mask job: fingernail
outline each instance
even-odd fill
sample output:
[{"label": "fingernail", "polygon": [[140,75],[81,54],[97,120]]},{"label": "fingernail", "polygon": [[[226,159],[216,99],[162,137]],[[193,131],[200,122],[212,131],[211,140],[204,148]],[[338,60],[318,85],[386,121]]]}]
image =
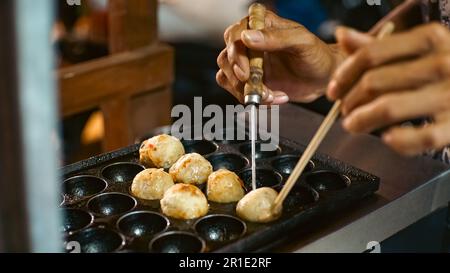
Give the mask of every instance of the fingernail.
[{"label": "fingernail", "polygon": [[275,99],[274,98],[273,94],[269,94],[266,99],[266,102],[270,103],[271,102]]},{"label": "fingernail", "polygon": [[346,34],[352,37],[358,36],[359,33],[353,29],[351,28],[345,28],[345,34]]},{"label": "fingernail", "polygon": [[288,102],[289,101],[289,97],[286,95],[279,95],[274,98],[274,102],[277,104],[283,104]]},{"label": "fingernail", "polygon": [[255,43],[259,43],[264,41],[264,36],[262,32],[257,30],[247,30],[243,32],[244,38],[249,41]]},{"label": "fingernail", "polygon": [[335,34],[336,32],[336,36],[340,36],[344,34],[346,32],[347,28],[343,26],[338,26],[336,29]]},{"label": "fingernail", "polygon": [[345,129],[349,131],[350,131],[351,127],[352,119],[351,117],[348,117],[344,119],[342,123],[342,125],[344,128]]},{"label": "fingernail", "polygon": [[351,36],[358,35],[359,33],[359,32],[352,28],[343,26],[338,26],[336,30],[336,32],[341,32],[341,34],[345,34]]},{"label": "fingernail", "polygon": [[388,143],[390,143],[392,140],[392,135],[390,133],[386,133],[382,135],[382,138],[383,142]]},{"label": "fingernail", "polygon": [[329,84],[327,88],[327,94],[328,98],[334,100],[336,97],[337,82],[336,80],[332,80]]}]

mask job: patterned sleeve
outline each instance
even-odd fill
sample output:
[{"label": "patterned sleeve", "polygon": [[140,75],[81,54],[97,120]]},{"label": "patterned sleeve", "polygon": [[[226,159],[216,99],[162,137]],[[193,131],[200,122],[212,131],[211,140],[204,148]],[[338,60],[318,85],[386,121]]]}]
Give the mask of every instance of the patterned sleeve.
[{"label": "patterned sleeve", "polygon": [[[440,2],[441,22],[448,27],[450,27],[450,0],[441,0]],[[435,157],[440,160],[447,164],[450,164],[450,147],[446,147],[441,151],[435,154]]]},{"label": "patterned sleeve", "polygon": [[426,23],[433,21],[439,21],[444,25],[448,27],[450,27],[450,0],[422,0],[421,3],[422,10],[423,20]]},{"label": "patterned sleeve", "polygon": [[445,26],[450,27],[450,0],[440,0],[439,4],[440,16],[441,21]]},{"label": "patterned sleeve", "polygon": [[439,160],[445,163],[450,165],[450,147],[447,147],[442,150],[441,151],[432,153],[432,157],[435,159]]},{"label": "patterned sleeve", "polygon": [[[422,0],[421,3],[423,17],[423,21],[426,23],[433,21],[439,21],[445,26],[450,27],[450,0]],[[450,146],[439,151],[430,151],[425,153],[425,156],[430,156],[434,159],[439,160],[445,163],[450,165]],[[426,120],[424,125],[431,122],[430,120]]]},{"label": "patterned sleeve", "polygon": [[[423,154],[423,156],[430,157],[436,160],[438,160],[445,163],[446,164],[450,165],[450,146],[449,146],[439,151],[433,150],[428,151]],[[407,127],[414,126],[429,126],[434,121],[430,118],[426,118],[424,119],[419,119],[411,121],[405,122],[403,122],[401,126]]]}]

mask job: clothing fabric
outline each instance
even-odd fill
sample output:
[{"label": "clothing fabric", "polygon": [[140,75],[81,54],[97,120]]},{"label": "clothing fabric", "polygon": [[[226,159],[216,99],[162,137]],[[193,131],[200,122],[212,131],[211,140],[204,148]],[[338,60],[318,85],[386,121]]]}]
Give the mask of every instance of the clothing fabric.
[{"label": "clothing fabric", "polygon": [[[450,0],[423,0],[422,7],[423,14],[425,22],[439,21],[450,29]],[[445,163],[450,165],[450,147],[447,147],[440,151],[432,151],[429,153],[433,158],[441,161]]]}]

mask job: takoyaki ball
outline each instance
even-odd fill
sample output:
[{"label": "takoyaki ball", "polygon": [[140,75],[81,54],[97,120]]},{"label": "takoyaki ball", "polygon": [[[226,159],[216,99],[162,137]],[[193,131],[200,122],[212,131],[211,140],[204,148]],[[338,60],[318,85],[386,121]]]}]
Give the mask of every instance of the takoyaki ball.
[{"label": "takoyaki ball", "polygon": [[179,158],[185,154],[184,148],[180,140],[175,137],[164,134],[155,136],[147,140],[142,143],[139,151],[140,155],[140,162],[148,167],[154,167],[167,169],[171,167]]},{"label": "takoyaki ball", "polygon": [[200,189],[193,185],[180,183],[174,185],[165,192],[163,199],[160,201],[162,212],[166,215],[174,218],[186,220],[198,218],[207,214],[209,208],[207,200],[205,196]]},{"label": "takoyaki ball", "polygon": [[161,199],[167,190],[174,185],[172,177],[162,169],[151,168],[144,170],[135,176],[131,187],[131,191],[132,195],[142,199],[151,200]]},{"label": "takoyaki ball", "polygon": [[207,196],[208,200],[215,202],[222,203],[227,203],[236,202],[243,198],[244,194],[243,183],[241,179],[235,173],[225,169],[221,169],[215,172],[214,172],[208,177],[207,188]]},{"label": "takoyaki ball", "polygon": [[212,172],[213,168],[209,161],[207,161],[204,157],[197,153],[191,153],[183,156],[170,168],[169,173],[172,177],[174,181],[179,183],[194,184],[199,185],[205,183]]},{"label": "takoyaki ball", "polygon": [[274,189],[267,187],[263,187],[257,189],[250,192],[241,199],[238,203],[236,209],[237,215],[241,218],[247,221],[258,223],[265,223],[273,221],[279,218],[281,214],[281,208],[274,212],[274,202],[278,194]]}]

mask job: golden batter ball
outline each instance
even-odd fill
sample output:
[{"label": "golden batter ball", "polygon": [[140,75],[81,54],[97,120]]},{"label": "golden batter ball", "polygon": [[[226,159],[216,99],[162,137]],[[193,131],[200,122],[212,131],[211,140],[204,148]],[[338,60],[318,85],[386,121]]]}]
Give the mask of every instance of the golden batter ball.
[{"label": "golden batter ball", "polygon": [[179,158],[185,154],[184,148],[180,140],[175,137],[165,134],[155,136],[147,140],[142,143],[139,151],[140,155],[140,162],[148,167],[154,167],[167,169],[171,167]]},{"label": "golden batter ball", "polygon": [[198,218],[207,214],[209,208],[207,200],[205,196],[200,189],[193,185],[179,183],[181,184],[176,184],[167,190],[164,195],[163,199],[160,201],[162,212],[166,215],[174,218],[186,220]]},{"label": "golden batter ball", "polygon": [[225,169],[221,169],[215,172],[214,172],[208,177],[207,188],[207,196],[208,200],[215,202],[222,203],[227,203],[236,202],[243,198],[244,194],[243,183],[241,179],[235,173]]},{"label": "golden batter ball", "polygon": [[278,194],[274,189],[267,187],[263,187],[257,189],[250,192],[241,199],[238,203],[236,209],[237,215],[241,218],[247,221],[258,223],[265,223],[273,221],[279,218],[281,214],[281,209],[275,212],[273,209],[274,202]]},{"label": "golden batter ball", "polygon": [[171,187],[174,185],[172,177],[162,169],[151,168],[144,170],[135,176],[131,188],[131,193],[135,196],[142,199],[151,200],[155,200],[163,198],[164,193]]},{"label": "golden batter ball", "polygon": [[170,168],[169,173],[172,177],[174,181],[179,183],[194,184],[198,185],[202,184],[206,182],[213,169],[211,164],[204,157],[197,153],[191,153],[183,156]]}]

